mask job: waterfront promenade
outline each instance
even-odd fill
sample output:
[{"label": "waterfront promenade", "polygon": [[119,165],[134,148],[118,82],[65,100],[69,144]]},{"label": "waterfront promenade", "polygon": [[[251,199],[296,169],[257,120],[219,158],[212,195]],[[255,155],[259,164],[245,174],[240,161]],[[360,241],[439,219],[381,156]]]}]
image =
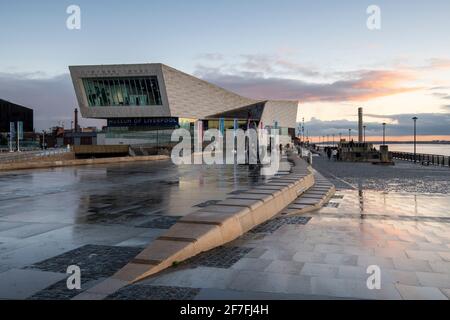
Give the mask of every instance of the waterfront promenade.
[{"label": "waterfront promenade", "polygon": [[[337,186],[337,192],[325,208],[298,216],[279,216],[225,245],[200,255],[138,283],[125,287],[107,299],[332,299],[448,299],[450,295],[450,196],[447,188],[439,188],[449,180],[449,168],[423,167],[409,163],[397,163],[395,167],[366,164],[338,163],[315,157],[312,166]],[[78,263],[82,268],[82,291],[99,284],[132,259],[183,215],[223,200],[228,192],[235,192],[264,183],[264,179],[244,166],[200,167],[175,167],[167,161],[148,164],[119,164],[5,173],[0,175],[1,192],[0,269],[0,285],[0,298],[67,299],[75,297],[79,292],[68,291],[65,285],[65,266]],[[371,264],[381,267],[381,290],[369,290],[366,284],[367,276],[366,270]]]},{"label": "waterfront promenade", "polygon": [[[338,184],[337,193],[326,207],[291,220],[280,218],[211,253],[122,291],[117,297],[124,298],[137,292],[154,292],[154,287],[161,287],[169,291],[179,287],[188,288],[193,298],[200,299],[334,299],[338,298],[361,299],[448,299],[450,295],[450,217],[448,210],[450,199],[449,193],[427,192],[443,190],[425,187],[428,183],[437,184],[440,175],[428,167],[416,171],[407,164],[399,164],[395,167],[380,167],[369,164],[337,164],[321,158],[314,158],[314,166]],[[368,277],[367,266],[376,265],[381,269],[381,290],[368,290],[366,283]],[[390,191],[375,187],[377,180],[386,182],[381,186],[391,186]],[[398,186],[395,181],[400,179],[402,183]],[[405,186],[409,192],[404,191]]]}]

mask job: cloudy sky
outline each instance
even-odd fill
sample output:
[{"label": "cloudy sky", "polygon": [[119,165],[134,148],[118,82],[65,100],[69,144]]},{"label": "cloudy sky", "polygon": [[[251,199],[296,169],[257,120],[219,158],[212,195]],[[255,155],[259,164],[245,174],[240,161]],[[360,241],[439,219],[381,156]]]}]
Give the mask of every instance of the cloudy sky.
[{"label": "cloudy sky", "polygon": [[[68,72],[68,65],[125,63],[161,62],[195,75],[246,96],[265,99],[294,99],[300,101],[299,122],[304,116],[309,136],[344,133],[356,128],[357,107],[364,107],[368,129],[367,134],[375,139],[381,134],[381,122],[388,122],[388,134],[398,140],[410,138],[412,131],[412,116],[419,116],[419,133],[425,139],[450,138],[450,2],[446,0],[414,1],[350,0],[346,1],[256,0],[162,0],[94,1],[80,0],[30,1],[0,1],[0,98],[35,108],[35,128],[42,129],[64,122],[69,127],[76,101]],[[81,30],[67,30],[66,25],[66,7],[75,3],[81,7]],[[368,6],[374,4],[381,8],[381,30],[368,30],[366,23]],[[82,125],[101,124],[83,119]]]}]

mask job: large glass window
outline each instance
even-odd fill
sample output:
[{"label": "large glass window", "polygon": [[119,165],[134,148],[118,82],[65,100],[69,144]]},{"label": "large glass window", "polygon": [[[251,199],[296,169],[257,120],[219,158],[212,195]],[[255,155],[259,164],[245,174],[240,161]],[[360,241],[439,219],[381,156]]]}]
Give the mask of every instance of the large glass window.
[{"label": "large glass window", "polygon": [[161,97],[158,82],[156,76],[151,76],[147,77],[131,77],[109,78],[83,78],[83,83],[87,99],[89,106],[141,106],[162,105]]}]

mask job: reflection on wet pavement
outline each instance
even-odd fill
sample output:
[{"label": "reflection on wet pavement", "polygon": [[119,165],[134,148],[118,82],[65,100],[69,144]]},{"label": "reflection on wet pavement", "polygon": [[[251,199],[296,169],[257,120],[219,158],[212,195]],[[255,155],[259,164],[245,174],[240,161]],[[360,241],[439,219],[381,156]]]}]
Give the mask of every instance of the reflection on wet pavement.
[{"label": "reflection on wet pavement", "polygon": [[169,161],[156,162],[89,166],[40,170],[29,170],[0,174],[0,272],[32,264],[87,244],[121,246],[143,247],[176,222],[179,217],[199,209],[199,205],[211,200],[224,200],[228,193],[263,183],[265,178],[259,176],[259,169],[246,166],[175,166]]},{"label": "reflection on wet pavement", "polygon": [[250,172],[246,166],[216,166],[207,168],[202,166],[183,166],[177,167],[168,162],[160,163],[140,164],[70,168],[50,170],[31,171],[0,175],[0,197],[1,219],[8,221],[83,223],[107,222],[108,216],[113,220],[121,216],[121,223],[139,218],[144,215],[154,214],[182,216],[196,210],[195,205],[213,199],[224,200],[226,193],[241,188],[245,188],[263,182],[257,172]]},{"label": "reflection on wet pavement", "polygon": [[359,163],[330,161],[324,157],[313,157],[313,167],[332,182],[337,188],[361,190],[373,190],[389,192],[422,193],[446,194],[450,192],[450,171],[448,167],[430,166],[424,166],[404,161],[396,161],[394,166],[374,165],[370,163]]},{"label": "reflection on wet pavement", "polygon": [[420,220],[421,217],[426,217],[445,218],[441,220],[444,221],[450,218],[450,210],[448,210],[450,203],[450,195],[432,194],[414,194],[389,192],[382,192],[370,190],[338,190],[336,196],[329,202],[332,204],[337,204],[337,206],[328,206],[320,210],[320,214],[342,214],[359,216],[364,215],[374,215],[390,217],[416,217]]}]

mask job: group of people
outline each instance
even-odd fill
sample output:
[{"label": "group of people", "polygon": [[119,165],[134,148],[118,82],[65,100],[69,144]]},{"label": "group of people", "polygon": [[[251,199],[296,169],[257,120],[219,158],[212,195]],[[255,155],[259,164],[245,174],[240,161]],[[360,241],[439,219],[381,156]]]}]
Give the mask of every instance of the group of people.
[{"label": "group of people", "polygon": [[339,161],[340,157],[340,154],[338,148],[326,147],[325,148],[325,152],[329,160],[332,160]]}]

